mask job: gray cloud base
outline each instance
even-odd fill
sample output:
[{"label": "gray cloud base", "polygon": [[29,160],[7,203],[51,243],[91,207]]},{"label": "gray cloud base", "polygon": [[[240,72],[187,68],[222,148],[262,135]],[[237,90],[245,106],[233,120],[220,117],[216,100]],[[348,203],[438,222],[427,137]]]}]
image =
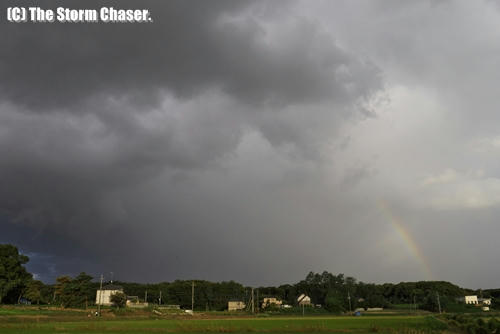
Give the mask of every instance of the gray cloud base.
[{"label": "gray cloud base", "polygon": [[[151,9],[154,24],[10,24],[0,20],[0,183],[2,242],[16,242],[33,257],[33,267],[44,279],[84,270],[96,273],[113,271],[119,280],[156,281],[180,278],[234,279],[253,284],[272,284],[299,280],[310,270],[329,270],[377,281],[428,279],[416,258],[401,241],[389,219],[381,213],[376,203],[383,199],[412,233],[436,279],[449,279],[467,284],[493,284],[487,277],[478,282],[470,275],[460,276],[460,263],[450,260],[457,248],[439,246],[447,233],[462,241],[476,228],[466,224],[472,207],[482,236],[488,240],[497,208],[494,200],[480,201],[497,190],[493,161],[483,152],[494,147],[494,121],[471,126],[470,106],[481,106],[482,116],[493,116],[495,72],[481,70],[494,60],[486,47],[493,36],[464,35],[463,41],[450,40],[449,26],[467,31],[467,23],[479,21],[480,17],[463,18],[470,9],[465,3],[385,4],[352,2],[169,1],[85,2],[85,7],[109,6]],[[474,46],[486,57],[479,63],[461,51],[463,45]],[[39,2],[40,7],[82,7],[81,2]],[[484,244],[463,256],[472,264],[475,255],[489,250]],[[471,73],[470,82],[449,79],[453,73]],[[473,147],[475,160],[463,159],[463,147]],[[489,260],[470,266],[484,271]],[[449,268],[435,264],[438,258],[451,263]],[[447,196],[457,189],[468,196]],[[490,9],[488,3],[476,5],[481,10]],[[482,169],[484,174],[468,171]]]}]

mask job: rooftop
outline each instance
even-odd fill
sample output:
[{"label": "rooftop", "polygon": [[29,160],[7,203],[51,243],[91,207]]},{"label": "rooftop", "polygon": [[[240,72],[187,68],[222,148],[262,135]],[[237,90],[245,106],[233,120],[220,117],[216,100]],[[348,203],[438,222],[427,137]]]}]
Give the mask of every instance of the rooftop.
[{"label": "rooftop", "polygon": [[104,286],[103,285],[102,290],[123,290],[123,287],[118,285],[110,284],[108,285]]}]

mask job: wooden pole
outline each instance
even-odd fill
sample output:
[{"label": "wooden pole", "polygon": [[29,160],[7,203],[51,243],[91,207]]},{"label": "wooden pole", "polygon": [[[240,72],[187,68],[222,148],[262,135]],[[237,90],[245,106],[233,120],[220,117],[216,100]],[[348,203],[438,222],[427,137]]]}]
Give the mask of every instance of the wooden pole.
[{"label": "wooden pole", "polygon": [[193,313],[194,311],[194,281],[192,281],[192,307],[191,309]]}]

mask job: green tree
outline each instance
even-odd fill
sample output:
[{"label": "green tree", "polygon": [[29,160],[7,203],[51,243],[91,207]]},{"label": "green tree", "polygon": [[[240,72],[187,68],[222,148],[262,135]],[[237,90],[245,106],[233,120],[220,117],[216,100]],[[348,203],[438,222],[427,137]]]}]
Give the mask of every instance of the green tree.
[{"label": "green tree", "polygon": [[3,299],[8,293],[17,288],[18,289],[26,285],[31,280],[32,274],[28,273],[23,265],[29,261],[28,257],[19,253],[17,247],[9,244],[0,244],[0,305]]},{"label": "green tree", "polygon": [[41,299],[42,299],[42,290],[44,286],[44,285],[41,281],[37,280],[31,280],[27,285],[27,287],[25,293],[25,297],[34,302],[36,301],[38,305],[39,304]]},{"label": "green tree", "polygon": [[[423,303],[420,308],[433,312],[438,312],[439,310],[439,306],[436,293],[432,291],[430,291],[424,299]],[[444,299],[442,295],[440,299],[441,306],[442,310],[444,306]]]},{"label": "green tree", "polygon": [[55,293],[62,307],[80,307],[88,305],[89,298],[92,298],[94,292],[92,288],[92,282],[91,284],[92,277],[83,272],[74,278],[69,277],[71,276],[62,276],[57,278],[57,283],[55,287]]},{"label": "green tree", "polygon": [[78,276],[75,277],[71,283],[71,293],[75,296],[72,302],[73,306],[83,306],[87,307],[89,302],[95,298],[95,290],[93,289],[92,282],[93,277],[89,275],[82,271]]},{"label": "green tree", "polygon": [[68,307],[68,306],[71,302],[71,296],[69,290],[69,286],[72,280],[73,279],[69,276],[64,275],[66,276],[61,276],[56,278],[55,293],[56,298],[60,303],[62,308],[63,307]]},{"label": "green tree", "polygon": [[127,297],[124,293],[120,292],[116,292],[118,293],[115,293],[110,296],[110,300],[114,307],[121,308],[125,307],[127,299]]},{"label": "green tree", "polygon": [[332,290],[330,290],[327,294],[324,301],[324,308],[330,312],[342,312],[345,310],[342,301],[342,297],[336,291]]}]

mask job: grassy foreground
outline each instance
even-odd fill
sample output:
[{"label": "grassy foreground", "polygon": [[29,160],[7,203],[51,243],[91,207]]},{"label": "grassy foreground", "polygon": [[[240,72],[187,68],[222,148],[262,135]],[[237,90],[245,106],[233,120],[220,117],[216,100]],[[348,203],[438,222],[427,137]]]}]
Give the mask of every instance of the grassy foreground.
[{"label": "grassy foreground", "polygon": [[48,319],[40,319],[33,321],[30,316],[26,318],[0,318],[0,333],[119,333],[123,334],[130,333],[255,333],[311,333],[315,332],[346,333],[405,333],[409,334],[432,333],[443,333],[447,326],[442,322],[431,316],[382,316],[344,317],[280,317],[258,318],[195,319],[114,319],[98,319],[92,318],[75,321],[55,321]]}]

